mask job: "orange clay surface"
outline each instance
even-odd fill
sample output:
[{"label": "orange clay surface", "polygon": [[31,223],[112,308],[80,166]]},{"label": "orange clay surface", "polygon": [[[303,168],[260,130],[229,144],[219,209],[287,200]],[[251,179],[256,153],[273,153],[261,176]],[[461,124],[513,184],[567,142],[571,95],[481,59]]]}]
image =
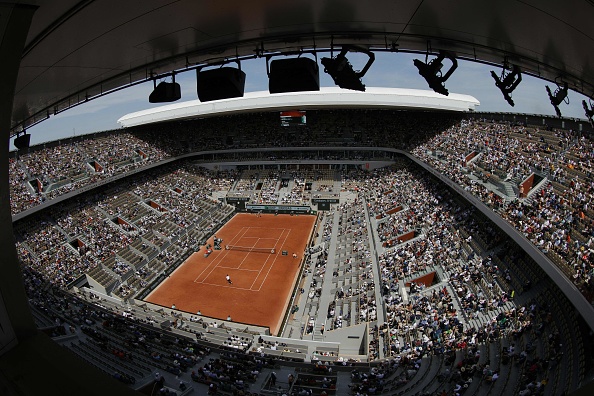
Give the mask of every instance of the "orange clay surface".
[{"label": "orange clay surface", "polygon": [[[226,319],[229,314],[233,321],[269,327],[271,334],[276,335],[280,328],[302,261],[304,252],[315,222],[316,217],[311,215],[300,215],[296,216],[265,214],[259,215],[242,213],[236,215],[215,234],[217,238],[223,239],[221,244],[222,250],[213,250],[209,257],[204,257],[205,247],[191,256],[151,293],[147,296],[146,301],[167,307],[175,305],[177,309],[195,314],[199,309],[203,316]],[[266,248],[267,253],[224,249],[226,244],[236,246]],[[226,274],[230,276],[232,284],[227,283]],[[285,257],[281,254],[283,250],[289,252]],[[274,249],[276,253],[270,254],[269,249]],[[207,242],[213,245],[213,237]],[[293,258],[293,253],[297,254],[298,258]]]}]

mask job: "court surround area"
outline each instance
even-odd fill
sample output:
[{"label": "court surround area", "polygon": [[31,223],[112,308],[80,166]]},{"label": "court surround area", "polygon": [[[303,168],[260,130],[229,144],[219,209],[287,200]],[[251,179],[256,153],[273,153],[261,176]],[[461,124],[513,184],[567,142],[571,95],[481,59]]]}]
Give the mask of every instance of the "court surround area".
[{"label": "court surround area", "polygon": [[[191,256],[147,297],[146,301],[166,307],[175,305],[176,309],[194,314],[200,311],[202,315],[225,320],[230,316],[233,321],[249,324],[269,327],[271,334],[278,334],[293,288],[298,276],[306,246],[312,232],[316,217],[311,215],[281,215],[265,214],[261,215],[241,213],[236,215],[216,233],[216,238],[221,239],[221,250],[214,250],[208,255],[204,246]],[[214,246],[214,237],[207,242]]]}]

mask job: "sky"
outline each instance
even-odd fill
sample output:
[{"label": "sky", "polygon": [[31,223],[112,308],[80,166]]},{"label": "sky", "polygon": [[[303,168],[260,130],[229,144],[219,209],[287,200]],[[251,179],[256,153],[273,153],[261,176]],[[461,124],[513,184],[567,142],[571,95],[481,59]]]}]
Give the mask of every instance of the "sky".
[{"label": "sky", "polygon": [[[31,135],[31,145],[49,141],[101,131],[119,128],[117,120],[125,114],[163,105],[148,103],[148,97],[153,89],[153,82],[147,82],[99,98],[65,111],[27,130]],[[445,84],[450,93],[468,94],[478,99],[481,104],[475,110],[480,111],[507,112],[550,115],[555,115],[554,108],[550,103],[544,85],[549,85],[552,91],[556,89],[555,85],[547,81],[529,76],[523,76],[522,81],[513,93],[514,107],[509,106],[490,75],[492,69],[500,76],[502,69],[473,62],[458,60],[458,68]],[[426,60],[421,55],[398,53],[376,53],[376,60],[362,79],[366,87],[392,87],[397,88],[430,89],[413,64],[413,59]],[[265,59],[254,59],[242,62],[241,68],[246,74],[245,92],[268,91]],[[189,71],[176,75],[176,82],[180,83],[182,91],[181,101],[197,100],[195,71]],[[570,103],[559,105],[563,116],[573,118],[585,118],[581,101],[587,97],[570,90],[568,96]],[[361,70],[368,59],[364,54],[350,53],[346,56],[351,62],[355,70]],[[325,87],[335,86],[332,79],[324,72],[320,62],[320,86]],[[443,73],[450,67],[449,60],[444,60]]]}]

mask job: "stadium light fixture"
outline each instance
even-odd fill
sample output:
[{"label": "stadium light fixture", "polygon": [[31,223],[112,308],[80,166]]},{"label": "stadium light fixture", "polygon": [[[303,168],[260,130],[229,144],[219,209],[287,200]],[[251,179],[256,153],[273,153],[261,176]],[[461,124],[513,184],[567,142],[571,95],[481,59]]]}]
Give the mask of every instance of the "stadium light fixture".
[{"label": "stadium light fixture", "polygon": [[315,60],[310,58],[301,57],[301,52],[298,57],[282,59],[275,59],[271,61],[272,56],[266,56],[267,73],[269,80],[269,91],[271,94],[276,93],[291,92],[316,91],[320,91],[319,74],[319,68],[317,62],[317,56],[314,51]]},{"label": "stadium light fixture", "polygon": [[19,150],[26,149],[30,147],[30,139],[31,135],[26,133],[26,130],[23,130],[21,135],[19,132],[13,142],[14,146]]},{"label": "stadium light fixture", "polygon": [[181,97],[181,88],[179,84],[175,82],[175,74],[172,74],[172,81],[171,83],[163,81],[157,85],[156,80],[153,80],[154,84],[154,89],[149,96],[149,102],[154,103],[173,102],[179,100]]},{"label": "stadium light fixture", "polygon": [[[197,77],[197,93],[200,101],[203,102],[239,97],[243,97],[244,93],[246,74],[241,69],[241,64],[239,60],[235,60],[239,68],[223,67],[227,62],[220,63],[221,67],[214,69],[204,70],[201,68],[196,69]],[[214,66],[212,64],[208,66]]]},{"label": "stadium light fixture", "polygon": [[[491,75],[495,81],[495,85],[499,88],[503,95],[505,99],[513,108],[514,102],[511,96],[512,93],[516,88],[522,80],[521,73],[519,66],[513,65],[512,69],[508,70],[507,60],[506,62],[505,60],[502,72],[501,71],[501,76],[497,76],[495,72],[491,70]],[[506,70],[510,71],[506,75]]]},{"label": "stadium light fixture", "polygon": [[[324,67],[324,71],[331,76],[335,83],[337,85],[342,88],[360,91],[365,91],[365,86],[361,80],[375,60],[375,55],[367,49],[349,45],[344,45],[341,52],[335,57],[329,58],[325,57],[321,59],[322,64]],[[356,52],[360,52],[368,55],[368,60],[364,67],[361,71],[354,71],[352,66],[346,57],[346,55],[349,51]]]},{"label": "stadium light fixture", "polygon": [[594,125],[593,116],[594,118],[594,106],[591,99],[589,99],[589,107],[588,104],[584,99],[582,102],[586,117],[587,117],[591,125]]},{"label": "stadium light fixture", "polygon": [[[457,68],[457,61],[454,55],[445,51],[440,51],[440,55],[436,58],[433,59],[427,64],[427,55],[424,63],[420,60],[416,59],[413,61],[418,70],[420,75],[425,79],[430,87],[436,92],[446,96],[450,93],[448,91],[445,87],[445,83]],[[447,58],[452,62],[452,65],[448,71],[444,74],[440,73],[443,66],[443,60]]]},{"label": "stadium light fixture", "polygon": [[562,116],[559,106],[562,102],[569,104],[569,101],[567,97],[568,91],[568,83],[563,81],[563,87],[556,82],[557,88],[553,94],[547,84],[546,89],[551,104],[552,104],[555,109],[557,116],[560,117]]}]

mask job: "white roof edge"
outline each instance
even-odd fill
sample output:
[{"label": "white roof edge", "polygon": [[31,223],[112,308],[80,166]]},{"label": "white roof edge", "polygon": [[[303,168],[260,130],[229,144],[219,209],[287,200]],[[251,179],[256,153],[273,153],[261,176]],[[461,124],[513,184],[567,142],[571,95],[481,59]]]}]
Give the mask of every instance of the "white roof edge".
[{"label": "white roof edge", "polygon": [[243,97],[227,99],[203,103],[198,100],[179,102],[127,114],[118,119],[118,123],[124,127],[128,127],[174,120],[220,115],[225,115],[249,112],[296,109],[344,107],[408,109],[453,111],[461,112],[472,110],[481,104],[477,99],[469,95],[452,93],[446,96],[428,90],[370,87],[364,92],[345,90],[335,87],[327,87],[319,91],[270,94],[266,91],[246,93]]}]

